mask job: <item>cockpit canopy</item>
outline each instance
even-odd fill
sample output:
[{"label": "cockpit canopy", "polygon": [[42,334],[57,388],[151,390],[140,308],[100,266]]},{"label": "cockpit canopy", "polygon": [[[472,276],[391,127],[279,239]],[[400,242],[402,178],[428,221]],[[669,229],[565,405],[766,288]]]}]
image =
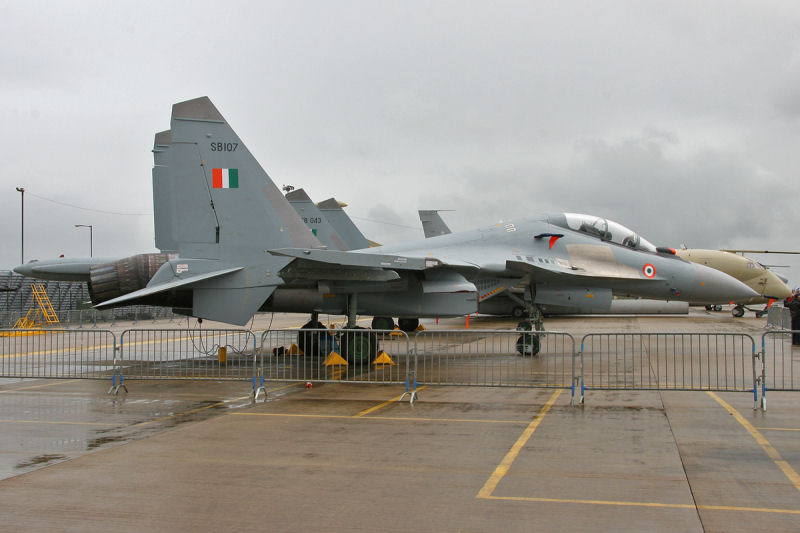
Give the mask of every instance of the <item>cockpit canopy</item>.
[{"label": "cockpit canopy", "polygon": [[597,216],[573,213],[564,213],[548,217],[549,222],[554,225],[584,233],[598,238],[634,249],[652,252],[657,251],[655,246],[628,228],[616,222]]}]

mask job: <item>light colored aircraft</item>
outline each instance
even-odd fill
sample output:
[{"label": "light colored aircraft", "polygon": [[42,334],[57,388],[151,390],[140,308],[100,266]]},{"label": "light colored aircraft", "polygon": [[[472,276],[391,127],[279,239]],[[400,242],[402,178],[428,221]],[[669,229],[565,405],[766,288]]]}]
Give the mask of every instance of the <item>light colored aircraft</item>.
[{"label": "light colored aircraft", "polygon": [[[346,314],[349,326],[354,327],[357,314],[401,318],[401,327],[415,326],[420,317],[453,317],[478,312],[478,302],[503,293],[518,299],[539,329],[539,306],[550,303],[591,302],[595,307],[610,306],[614,294],[669,300],[721,303],[755,296],[753,289],[719,271],[664,253],[626,228],[605,219],[572,214],[542,215],[398,245],[347,251],[327,249],[309,229],[209,99],[205,97],[174,104],[170,130],[155,135],[153,182],[157,248],[178,253],[160,266],[148,282],[120,288],[118,297],[92,300],[97,308],[139,304],[165,305],[192,316],[243,326],[257,310],[312,313],[308,327],[318,326],[317,313]],[[525,288],[520,298],[508,291],[513,287]]]},{"label": "light colored aircraft", "polygon": [[[791,289],[787,286],[786,281],[757,261],[742,255],[722,250],[714,250],[682,248],[676,250],[676,254],[685,260],[715,268],[743,282],[756,292],[756,296],[743,299],[732,299],[731,302],[735,304],[732,310],[732,314],[737,317],[743,316],[747,305],[765,304],[769,305],[771,301],[779,301],[789,297],[792,293]],[[766,308],[762,310],[755,310],[757,316],[761,316],[766,312]]]}]

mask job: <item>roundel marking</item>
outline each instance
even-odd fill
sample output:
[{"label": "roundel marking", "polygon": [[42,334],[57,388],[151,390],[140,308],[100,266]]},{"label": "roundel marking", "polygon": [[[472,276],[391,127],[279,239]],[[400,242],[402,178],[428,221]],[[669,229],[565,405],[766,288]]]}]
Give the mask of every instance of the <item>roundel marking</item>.
[{"label": "roundel marking", "polygon": [[645,277],[648,278],[654,278],[656,274],[656,270],[655,268],[652,264],[648,263],[644,265],[642,270]]}]

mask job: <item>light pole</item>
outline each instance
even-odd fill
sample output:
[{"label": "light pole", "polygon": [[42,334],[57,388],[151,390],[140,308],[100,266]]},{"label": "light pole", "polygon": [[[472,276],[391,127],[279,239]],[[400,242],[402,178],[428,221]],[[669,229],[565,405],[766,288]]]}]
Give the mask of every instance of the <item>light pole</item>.
[{"label": "light pole", "polygon": [[21,187],[16,187],[16,190],[21,193],[21,264],[24,264],[24,195],[25,189]]},{"label": "light pole", "polygon": [[75,228],[82,227],[88,227],[90,231],[90,258],[94,257],[93,256],[93,225],[75,224]]}]

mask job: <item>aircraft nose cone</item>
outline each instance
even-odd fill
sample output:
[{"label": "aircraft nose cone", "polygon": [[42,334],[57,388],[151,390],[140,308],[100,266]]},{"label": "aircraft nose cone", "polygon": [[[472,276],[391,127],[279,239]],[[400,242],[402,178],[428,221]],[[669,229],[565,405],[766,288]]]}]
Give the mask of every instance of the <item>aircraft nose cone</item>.
[{"label": "aircraft nose cone", "polygon": [[13,271],[24,276],[29,277],[33,277],[33,268],[35,264],[34,262],[24,263],[13,268]]},{"label": "aircraft nose cone", "polygon": [[689,301],[704,304],[723,304],[731,302],[740,302],[759,295],[758,293],[742,282],[718,270],[700,264],[692,263],[694,271],[694,281],[690,290]]}]

